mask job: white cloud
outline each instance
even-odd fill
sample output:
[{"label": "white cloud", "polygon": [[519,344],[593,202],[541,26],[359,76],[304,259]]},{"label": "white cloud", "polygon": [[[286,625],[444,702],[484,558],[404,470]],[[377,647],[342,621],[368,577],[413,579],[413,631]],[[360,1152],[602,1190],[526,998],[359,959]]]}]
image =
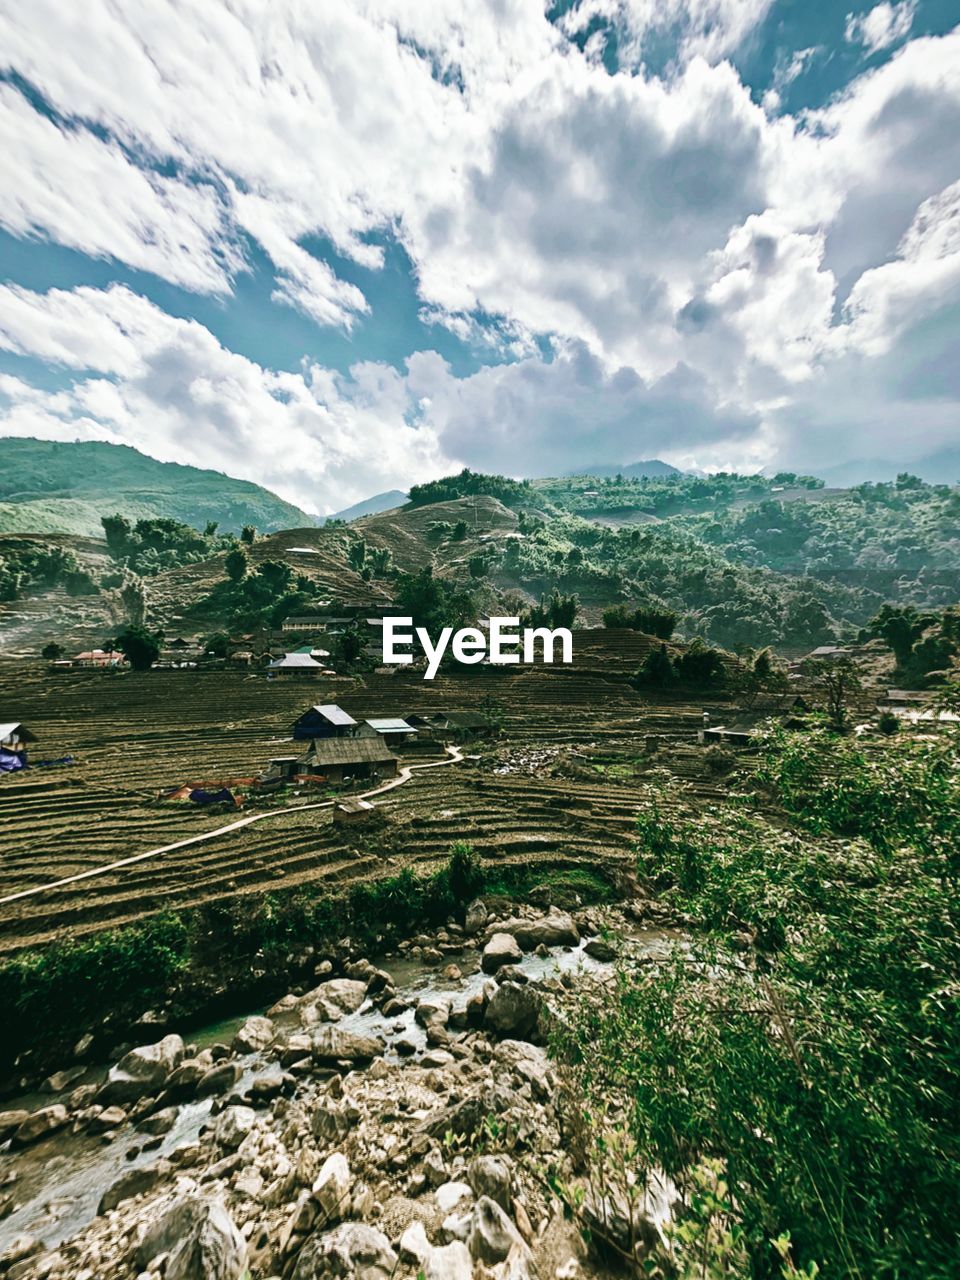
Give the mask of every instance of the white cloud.
[{"label": "white cloud", "polygon": [[894,5],[884,0],[864,14],[857,15],[850,13],[846,17],[845,37],[848,42],[862,44],[869,54],[882,50],[907,37],[911,29],[917,6],[917,0],[902,0]]},{"label": "white cloud", "polygon": [[[465,6],[461,0],[357,0],[346,6],[292,0],[159,0],[146,6],[38,0],[0,14],[4,58],[48,100],[53,120],[10,85],[0,85],[0,222],[17,235],[42,235],[99,257],[108,255],[198,292],[227,294],[250,236],[274,264],[274,299],[324,324],[350,329],[369,308],[364,294],[304,247],[317,234],[366,268],[384,261],[374,233],[395,234],[413,260],[424,321],[443,324],[477,349],[516,361],[457,380],[437,356],[419,352],[400,373],[361,361],[346,378],[317,368],[281,375],[226,351],[202,326],[175,319],[127,290],[0,291],[0,343],[83,373],[65,399],[13,387],[11,420],[66,432],[73,422],[206,465],[221,465],[323,506],[419,477],[456,459],[512,470],[550,458],[626,460],[655,450],[726,463],[800,449],[841,405],[850,441],[863,447],[879,397],[907,406],[923,382],[949,387],[938,353],[956,332],[956,181],[960,168],[960,32],[911,41],[821,109],[795,119],[758,105],[727,61],[769,15],[768,0],[583,0],[553,27],[540,0]],[[850,36],[875,51],[909,36],[911,5],[880,5],[851,21]],[[584,56],[566,37],[601,18],[615,26],[630,67],[611,76],[592,46]],[[788,51],[774,73],[771,94],[795,80],[817,49]],[[643,58],[667,39],[678,53],[663,77],[650,75]],[[544,334],[555,346],[550,362],[537,354]],[[882,365],[896,354],[896,380]]]},{"label": "white cloud", "polygon": [[223,348],[202,324],[174,318],[121,286],[103,290],[87,289],[36,294],[8,289],[0,299],[5,315],[0,346],[98,376],[79,377],[70,391],[47,393],[17,378],[0,379],[0,393],[8,402],[0,422],[0,433],[58,439],[95,438],[130,444],[159,459],[210,467],[261,483],[310,510],[335,510],[374,491],[426,479],[457,460],[443,457],[433,428],[410,425],[403,417],[408,404],[400,375],[383,367],[359,367],[352,379],[309,367],[301,373],[276,373]]}]

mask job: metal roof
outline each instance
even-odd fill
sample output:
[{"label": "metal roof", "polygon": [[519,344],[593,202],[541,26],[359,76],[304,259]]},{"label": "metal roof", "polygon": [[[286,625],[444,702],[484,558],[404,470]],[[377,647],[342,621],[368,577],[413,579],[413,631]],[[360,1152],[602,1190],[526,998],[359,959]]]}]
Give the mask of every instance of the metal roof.
[{"label": "metal roof", "polygon": [[22,741],[35,741],[34,735],[24,728],[21,722],[8,722],[6,723],[0,723],[0,742],[6,741],[19,731],[18,735]]},{"label": "metal roof", "polygon": [[311,709],[332,724],[340,726],[348,726],[357,725],[357,721],[336,704],[325,704],[323,705],[314,705]]},{"label": "metal roof", "polygon": [[307,654],[295,653],[289,653],[282,658],[269,663],[270,669],[288,669],[292,668],[321,669],[321,665]]},{"label": "metal roof", "polygon": [[414,728],[406,720],[399,718],[376,718],[372,719],[367,719],[365,723],[378,732],[382,733],[401,732],[413,732]]}]

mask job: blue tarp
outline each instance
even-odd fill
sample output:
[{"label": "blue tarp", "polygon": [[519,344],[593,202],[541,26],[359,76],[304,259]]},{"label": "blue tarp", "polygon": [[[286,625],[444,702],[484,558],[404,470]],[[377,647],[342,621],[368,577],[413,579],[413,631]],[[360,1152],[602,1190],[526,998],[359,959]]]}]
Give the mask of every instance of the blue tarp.
[{"label": "blue tarp", "polygon": [[0,773],[13,772],[26,767],[28,763],[26,753],[11,752],[0,748]]},{"label": "blue tarp", "polygon": [[196,789],[190,792],[189,799],[196,804],[204,806],[221,803],[237,804],[231,790],[225,788],[215,791],[207,791],[203,789]]}]

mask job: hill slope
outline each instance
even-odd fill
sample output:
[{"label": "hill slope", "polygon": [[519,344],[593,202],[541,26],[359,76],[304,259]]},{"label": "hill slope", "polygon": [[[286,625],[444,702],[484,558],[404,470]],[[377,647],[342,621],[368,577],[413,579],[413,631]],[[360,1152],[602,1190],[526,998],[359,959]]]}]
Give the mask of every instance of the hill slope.
[{"label": "hill slope", "polygon": [[219,472],[173,463],[159,462],[130,447],[99,442],[53,442],[11,437],[0,438],[0,532],[63,533],[92,537],[101,534],[100,518],[118,511],[132,519],[168,517],[202,529],[209,520],[218,522],[223,532],[238,532],[247,523],[266,531],[315,524],[313,517],[252,482],[234,479]]}]

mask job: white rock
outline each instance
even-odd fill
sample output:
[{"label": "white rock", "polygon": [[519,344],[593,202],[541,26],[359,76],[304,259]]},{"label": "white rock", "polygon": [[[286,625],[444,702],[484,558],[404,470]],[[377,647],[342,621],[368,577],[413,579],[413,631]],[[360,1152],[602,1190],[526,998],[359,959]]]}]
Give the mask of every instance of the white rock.
[{"label": "white rock", "polygon": [[326,1222],[332,1224],[342,1217],[347,1206],[351,1183],[351,1174],[349,1164],[345,1156],[339,1152],[335,1152],[326,1159],[313,1185],[312,1192],[320,1207]]},{"label": "white rock", "polygon": [[439,1186],[434,1193],[435,1198],[439,1209],[442,1214],[447,1215],[466,1197],[471,1197],[471,1187],[464,1182],[450,1181]]}]

